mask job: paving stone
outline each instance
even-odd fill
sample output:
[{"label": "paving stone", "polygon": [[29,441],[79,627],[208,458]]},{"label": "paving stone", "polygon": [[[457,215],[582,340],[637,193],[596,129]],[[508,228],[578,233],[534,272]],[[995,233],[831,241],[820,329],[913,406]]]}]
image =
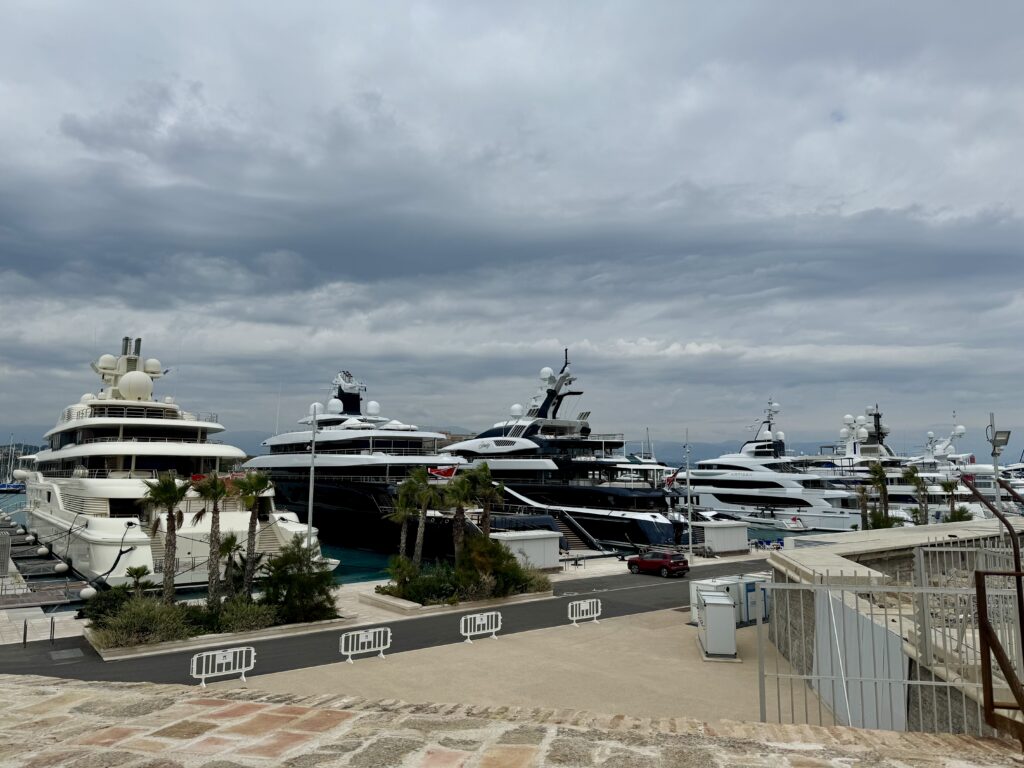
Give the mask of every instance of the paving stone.
[{"label": "paving stone", "polygon": [[458,739],[447,737],[443,737],[438,742],[440,746],[456,750],[472,752],[477,750],[482,746],[483,742],[479,741],[464,739]]},{"label": "paving stone", "polygon": [[600,763],[601,768],[660,768],[660,759],[633,750],[618,748],[612,748],[607,756]]},{"label": "paving stone", "polygon": [[218,760],[205,763],[199,768],[248,768],[248,766],[236,762],[225,760]]},{"label": "paving stone", "polygon": [[125,749],[148,752],[161,752],[173,748],[173,742],[163,741],[147,738],[136,738],[121,743],[121,747]]},{"label": "paving stone", "polygon": [[221,754],[231,749],[237,749],[246,743],[233,739],[229,739],[214,735],[211,735],[193,742],[187,745],[177,748],[181,751],[198,754],[207,755]]},{"label": "paving stone", "polygon": [[270,705],[263,703],[255,703],[247,702],[245,703],[232,703],[227,707],[206,713],[204,717],[217,720],[228,719],[235,719],[249,716],[267,709]]},{"label": "paving stone", "polygon": [[354,717],[354,713],[332,710],[325,710],[319,711],[311,710],[312,714],[295,721],[287,727],[291,730],[310,732],[325,732],[331,730]]},{"label": "paving stone", "polygon": [[660,761],[660,768],[707,768],[717,764],[714,758],[714,754],[710,749],[683,747],[669,747],[662,750]]},{"label": "paving stone", "polygon": [[249,747],[244,748],[237,751],[237,755],[250,755],[258,757],[274,758],[279,757],[303,745],[308,745],[313,737],[306,733],[296,733],[285,731],[281,731],[270,736]]},{"label": "paving stone", "polygon": [[530,725],[523,725],[503,733],[498,742],[500,744],[513,744],[536,745],[541,743],[548,733],[548,729],[542,726]]},{"label": "paving stone", "polygon": [[137,727],[115,726],[94,731],[91,736],[81,739],[79,743],[83,745],[109,747],[130,737],[143,733],[146,729]]},{"label": "paving stone", "polygon": [[133,766],[131,768],[184,768],[183,764],[177,761],[164,758],[147,761]]},{"label": "paving stone", "polygon": [[293,757],[286,760],[283,764],[286,768],[315,768],[324,764],[336,761],[338,758],[338,754],[326,753],[311,753]]},{"label": "paving stone", "polygon": [[255,736],[265,735],[269,732],[290,724],[296,720],[296,716],[261,713],[241,722],[222,729],[221,733]]},{"label": "paving stone", "polygon": [[490,725],[489,721],[478,718],[459,718],[445,719],[423,718],[412,716],[402,721],[403,727],[430,733],[447,731],[476,730]]},{"label": "paving stone", "polygon": [[164,728],[149,735],[156,737],[179,739],[192,739],[202,735],[218,727],[213,723],[195,720],[186,720]]},{"label": "paving stone", "polygon": [[536,747],[515,745],[502,745],[489,748],[482,754],[479,764],[479,768],[531,768],[537,764],[538,749]]},{"label": "paving stone", "polygon": [[86,750],[78,749],[76,750],[71,750],[47,752],[32,758],[23,763],[21,768],[51,768],[51,766],[62,766],[86,754]]},{"label": "paving stone", "polygon": [[574,766],[591,766],[595,764],[594,754],[595,750],[594,742],[576,738],[566,738],[562,737],[553,740],[546,754],[545,762],[553,765]]},{"label": "paving stone", "polygon": [[129,763],[136,760],[139,756],[131,752],[119,751],[109,751],[105,750],[88,754],[66,763],[67,768],[111,768]]},{"label": "paving stone", "polygon": [[349,764],[352,768],[379,768],[386,766],[398,765],[407,755],[420,749],[425,743],[421,740],[384,736],[370,743],[362,750],[352,755]]},{"label": "paving stone", "polygon": [[455,751],[437,747],[430,747],[417,764],[417,768],[460,768],[465,765],[467,761],[471,756],[468,752]]},{"label": "paving stone", "polygon": [[176,704],[176,699],[164,696],[153,695],[149,696],[139,696],[119,697],[107,700],[95,699],[83,702],[72,708],[71,713],[101,716],[117,719],[127,719],[134,720],[143,718],[147,715],[167,709]]}]

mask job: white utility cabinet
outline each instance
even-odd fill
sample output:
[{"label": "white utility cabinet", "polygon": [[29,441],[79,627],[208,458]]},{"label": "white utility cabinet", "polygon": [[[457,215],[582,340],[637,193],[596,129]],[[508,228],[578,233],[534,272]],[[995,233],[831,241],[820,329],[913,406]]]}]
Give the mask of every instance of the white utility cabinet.
[{"label": "white utility cabinet", "polygon": [[560,568],[559,553],[559,542],[561,534],[555,531],[545,530],[525,530],[517,531],[494,532],[490,534],[490,538],[499,541],[514,554],[521,565],[527,565],[542,570],[556,570]]},{"label": "white utility cabinet", "polygon": [[698,592],[698,635],[702,650],[706,656],[729,657],[735,658],[737,654],[736,637],[735,606],[731,597],[727,594],[719,592]]}]

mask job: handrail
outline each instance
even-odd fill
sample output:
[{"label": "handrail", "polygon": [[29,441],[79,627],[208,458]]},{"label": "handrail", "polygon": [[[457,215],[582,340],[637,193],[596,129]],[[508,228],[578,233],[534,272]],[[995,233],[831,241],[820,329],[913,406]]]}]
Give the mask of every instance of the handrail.
[{"label": "handrail", "polygon": [[172,437],[119,436],[105,436],[103,437],[96,437],[86,438],[80,441],[78,445],[97,443],[140,442],[165,443],[202,444],[208,443],[215,444],[223,444],[223,440],[211,439],[191,439]]},{"label": "handrail", "polygon": [[[961,482],[965,484],[982,504],[987,507],[1009,532],[1014,561],[1014,572],[975,572],[981,641],[983,696],[986,721],[994,728],[999,724],[1016,735],[1024,752],[1024,723],[995,713],[995,708],[1024,710],[1024,687],[1017,676],[1009,659],[988,619],[985,579],[987,575],[997,575],[1013,577],[1015,586],[1019,637],[1024,641],[1024,573],[1021,568],[1021,553],[1017,533],[1003,512],[982,495],[971,481],[961,478]],[[997,661],[1016,700],[1016,707],[1008,707],[994,701],[991,664],[989,650],[996,655]],[[1002,481],[997,477],[997,489]]]}]

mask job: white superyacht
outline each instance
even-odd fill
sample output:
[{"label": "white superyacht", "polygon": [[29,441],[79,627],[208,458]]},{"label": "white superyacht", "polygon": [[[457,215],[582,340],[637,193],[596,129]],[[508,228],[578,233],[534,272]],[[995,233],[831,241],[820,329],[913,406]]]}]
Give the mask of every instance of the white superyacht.
[{"label": "white superyacht", "polygon": [[[127,568],[145,566],[156,575],[173,566],[178,587],[208,582],[210,515],[196,517],[207,505],[193,490],[179,507],[185,520],[178,530],[175,563],[165,562],[166,511],[146,507],[147,483],[165,472],[186,480],[197,480],[211,473],[226,475],[246,457],[244,451],[210,437],[224,430],[216,415],[186,412],[169,395],[160,400],[153,397],[154,382],[164,374],[159,359],[141,357],[141,339],[123,338],[120,356],[105,354],[90,365],[103,381],[99,392],[83,394],[78,403],[65,407],[55,427],[45,434],[46,445],[34,456],[34,466],[25,473],[27,527],[43,546],[96,586],[128,583]],[[258,550],[271,554],[305,529],[293,514],[275,511],[272,488],[259,501]],[[229,496],[220,503],[221,536],[235,533],[240,542],[246,540],[250,512],[237,496]]]}]

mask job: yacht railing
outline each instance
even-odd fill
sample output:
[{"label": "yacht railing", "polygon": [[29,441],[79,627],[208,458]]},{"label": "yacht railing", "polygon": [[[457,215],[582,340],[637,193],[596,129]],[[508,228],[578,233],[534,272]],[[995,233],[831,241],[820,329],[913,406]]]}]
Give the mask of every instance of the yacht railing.
[{"label": "yacht railing", "polygon": [[217,444],[223,444],[224,441],[215,439],[205,439],[178,437],[149,437],[127,436],[122,437],[112,436],[100,437],[87,438],[77,443],[81,445],[95,443],[143,442],[152,443],[177,443],[200,444],[206,443]]},{"label": "yacht railing", "polygon": [[[418,448],[410,448],[338,449],[321,447],[325,444],[318,439],[317,444],[317,454],[353,455],[364,455],[368,456],[377,455],[412,456],[423,456],[440,455],[437,450]],[[309,454],[308,450],[302,453]]]},{"label": "yacht railing", "polygon": [[88,470],[83,468],[79,469],[46,471],[42,473],[44,479],[59,478],[116,479],[156,479],[159,473],[157,470],[119,470],[97,469]]},{"label": "yacht railing", "polygon": [[80,420],[99,418],[140,418],[161,420],[192,421],[219,423],[218,413],[208,412],[192,413],[169,408],[111,405],[104,402],[84,407],[72,407],[65,409],[60,419],[61,423]]}]

